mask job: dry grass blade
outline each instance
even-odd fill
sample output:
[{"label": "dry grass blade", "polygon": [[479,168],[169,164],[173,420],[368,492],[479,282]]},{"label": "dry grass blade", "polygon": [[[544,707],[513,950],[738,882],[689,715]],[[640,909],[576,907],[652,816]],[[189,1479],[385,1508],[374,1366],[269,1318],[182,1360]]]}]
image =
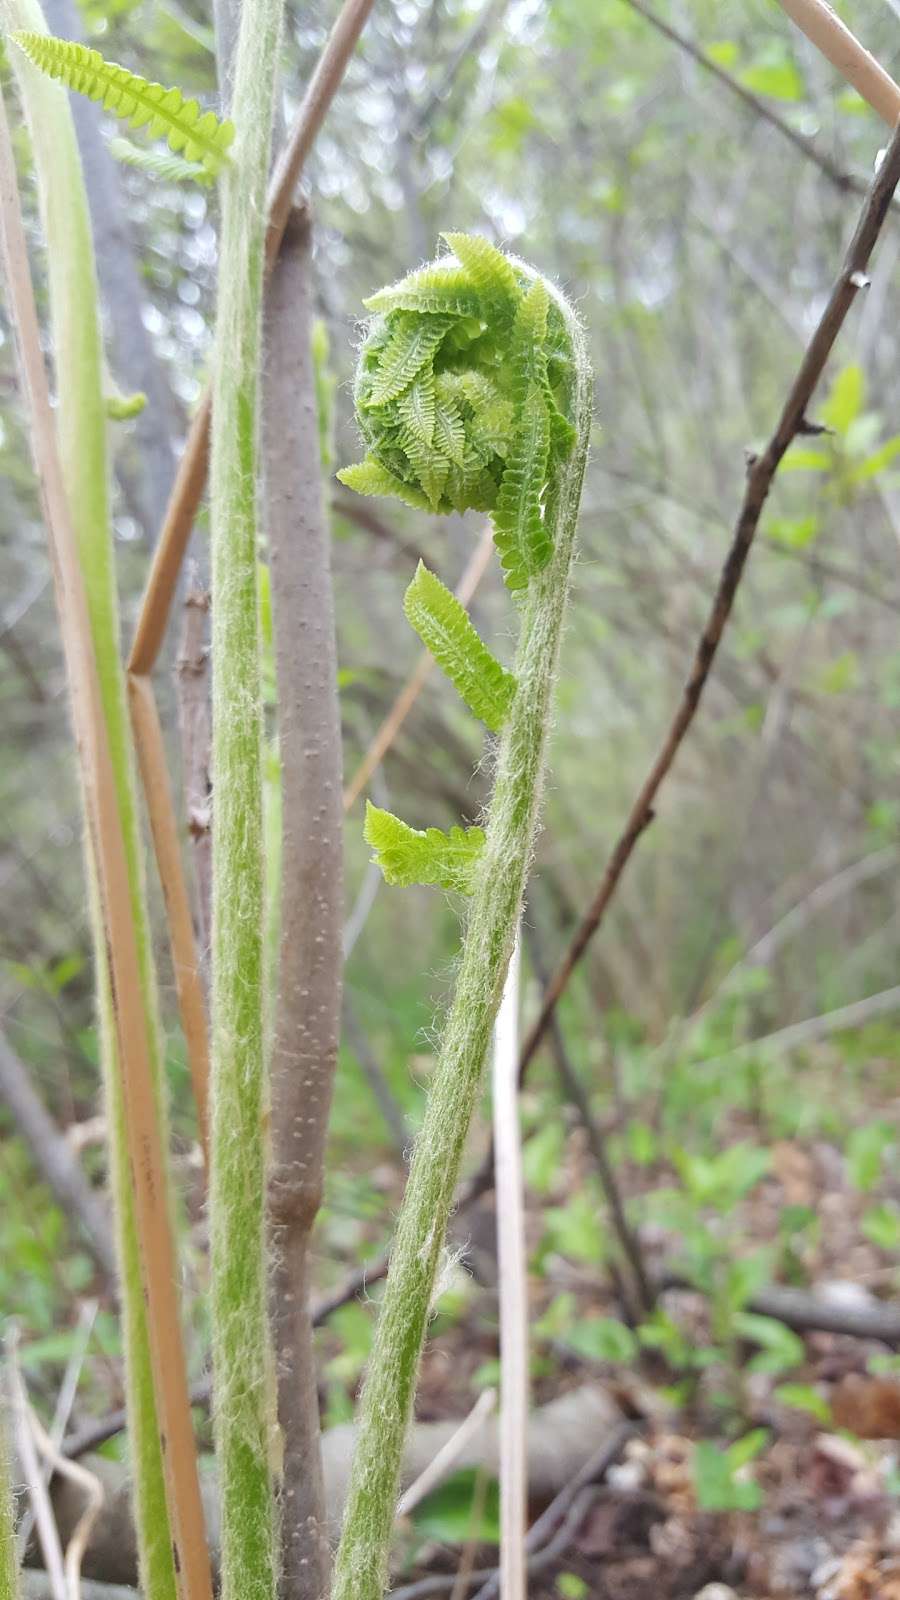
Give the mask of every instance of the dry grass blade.
[{"label": "dry grass blade", "polygon": [[495,1027],[492,1085],[494,1139],[496,1155],[496,1204],[500,1322],[501,1389],[500,1428],[500,1496],[501,1518],[500,1583],[502,1600],[525,1600],[528,1583],[524,1541],[527,1521],[527,1438],[529,1387],[527,1276],[525,1246],[522,1162],[518,1102],[518,1071],[520,942],[517,938]]},{"label": "dry grass blade", "polygon": [[81,1600],[81,1566],[91,1532],[104,1503],[104,1489],[98,1477],[79,1464],[68,1459],[62,1455],[36,1416],[31,1412],[31,1423],[38,1448],[45,1462],[53,1470],[75,1482],[85,1491],[86,1505],[67,1544],[64,1561],[67,1600]]},{"label": "dry grass blade", "polygon": [[469,1413],[452,1436],[413,1483],[405,1491],[398,1502],[397,1511],[398,1516],[408,1516],[443,1480],[451,1471],[457,1460],[467,1445],[478,1433],[487,1419],[492,1415],[496,1404],[496,1391],[490,1388],[483,1391]]},{"label": "dry grass blade", "polygon": [[209,1600],[212,1590],[179,1319],[176,1258],[167,1206],[162,1152],[131,899],[127,857],[97,673],[85,588],[61,469],[31,279],[5,107],[0,100],[0,229],[4,264],[30,418],[33,448],[53,567],[91,847],[101,893],[120,1068],[122,1076],[145,1288],[150,1312],[151,1354],[160,1418],[168,1440],[164,1456],[167,1491],[181,1595],[187,1600]]},{"label": "dry grass blade", "polygon": [[13,1326],[8,1333],[6,1341],[7,1368],[6,1373],[14,1440],[21,1470],[25,1480],[37,1535],[52,1594],[54,1600],[67,1600],[65,1569],[62,1550],[46,1483],[41,1468],[31,1421],[28,1397],[18,1364],[18,1330]]},{"label": "dry grass blade", "polygon": [[900,122],[900,88],[883,67],[859,41],[824,0],[781,0],[783,9],[812,42],[892,129]]}]

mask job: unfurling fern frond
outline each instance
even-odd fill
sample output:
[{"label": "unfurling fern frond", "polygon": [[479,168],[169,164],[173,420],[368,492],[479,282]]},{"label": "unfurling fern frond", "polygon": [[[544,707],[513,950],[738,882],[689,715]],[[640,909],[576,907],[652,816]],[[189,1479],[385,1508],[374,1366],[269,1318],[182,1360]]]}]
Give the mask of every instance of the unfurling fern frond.
[{"label": "unfurling fern frond", "polygon": [[506,718],[516,687],[515,678],[496,659],[481,639],[460,602],[421,561],[404,598],[404,610],[409,622],[471,710],[494,732],[498,732]]},{"label": "unfurling fern frond", "polygon": [[368,450],[364,463],[340,474],[343,482],[361,492],[396,493],[407,505],[439,512],[477,510],[493,512],[497,544],[507,586],[522,591],[551,558],[552,544],[547,514],[552,478],[574,449],[575,433],[570,413],[574,362],[571,340],[556,300],[544,280],[483,238],[450,232],[442,235],[452,252],[367,299],[366,306],[373,313],[361,351],[355,393],[358,420]]},{"label": "unfurling fern frond", "polygon": [[477,827],[466,829],[455,827],[446,833],[439,829],[415,830],[392,814],[367,802],[364,835],[366,840],[376,851],[376,859],[388,884],[402,886],[417,884],[436,885],[447,890],[469,894],[473,890],[475,870],[484,844],[484,831]]},{"label": "unfurling fern frond", "polygon": [[123,137],[115,137],[109,140],[108,149],[116,161],[132,167],[164,182],[194,181],[203,184],[214,182],[214,174],[200,163],[186,161],[181,157],[170,152],[142,147]]},{"label": "unfurling fern frond", "polygon": [[33,64],[54,79],[92,99],[133,128],[146,128],[151,137],[165,137],[171,150],[198,164],[214,177],[228,159],[228,148],[235,134],[232,122],[219,120],[212,111],[203,111],[195,99],[186,99],[178,87],[166,88],[134,74],[121,65],[106,61],[99,52],[79,43],[37,32],[19,31],[11,37]]}]

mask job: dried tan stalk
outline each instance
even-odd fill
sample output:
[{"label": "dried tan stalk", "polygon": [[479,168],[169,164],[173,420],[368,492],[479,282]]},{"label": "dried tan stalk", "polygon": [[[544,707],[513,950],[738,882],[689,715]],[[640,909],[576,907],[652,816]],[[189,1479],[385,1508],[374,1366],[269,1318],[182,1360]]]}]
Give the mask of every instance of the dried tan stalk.
[{"label": "dried tan stalk", "polygon": [[143,998],[140,963],[132,912],[128,863],[99,683],[84,582],[62,473],[42,351],[5,107],[0,99],[0,225],[4,263],[30,417],[33,451],[50,546],[92,851],[102,900],[113,1011],[124,1094],[144,1283],[148,1301],[151,1356],[160,1415],[166,1438],[163,1455],[179,1589],[185,1600],[211,1600],[212,1590],[180,1327],[176,1267]]}]

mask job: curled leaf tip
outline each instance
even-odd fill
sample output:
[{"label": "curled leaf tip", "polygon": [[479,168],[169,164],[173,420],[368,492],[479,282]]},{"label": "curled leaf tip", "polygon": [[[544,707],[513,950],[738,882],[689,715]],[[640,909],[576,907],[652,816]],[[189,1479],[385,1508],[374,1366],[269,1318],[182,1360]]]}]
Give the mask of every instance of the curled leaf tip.
[{"label": "curled leaf tip", "polygon": [[473,510],[492,513],[506,581],[511,589],[523,588],[550,558],[551,546],[545,515],[547,493],[555,473],[573,450],[575,436],[570,415],[574,370],[571,342],[562,311],[543,279],[481,237],[451,231],[442,235],[449,252],[364,302],[372,314],[361,350],[355,386],[356,413],[366,449],[364,461],[337,474],[344,485],[362,493],[395,496],[412,508],[444,513]]}]

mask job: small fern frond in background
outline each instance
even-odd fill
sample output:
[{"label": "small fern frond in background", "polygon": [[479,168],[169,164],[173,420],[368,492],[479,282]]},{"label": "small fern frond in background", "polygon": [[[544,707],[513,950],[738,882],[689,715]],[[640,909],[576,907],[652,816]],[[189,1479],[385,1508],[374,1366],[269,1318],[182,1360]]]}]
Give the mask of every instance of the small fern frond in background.
[{"label": "small fern frond in background", "polygon": [[171,150],[193,163],[200,163],[212,177],[216,175],[228,158],[228,148],[235,134],[231,121],[220,121],[211,110],[204,112],[195,99],[187,100],[177,86],[169,89],[134,74],[119,64],[107,62],[100,53],[78,42],[60,39],[51,35],[23,30],[13,33],[12,38],[31,62],[43,72],[96,102],[135,129],[146,128],[151,138],[165,137]]},{"label": "small fern frond in background", "polygon": [[506,718],[516,687],[515,678],[496,659],[480,637],[460,602],[433,573],[420,562],[415,576],[404,595],[404,610],[409,622],[470,709],[494,732],[498,732]]},{"label": "small fern frond in background", "polygon": [[436,885],[447,890],[468,894],[472,892],[475,871],[484,843],[483,829],[454,827],[447,833],[434,827],[423,831],[414,829],[389,812],[367,802],[364,837],[376,852],[376,859],[388,884],[398,886],[418,884]]},{"label": "small fern frond in background", "polygon": [[206,167],[199,163],[187,161],[182,157],[169,152],[142,147],[119,135],[109,140],[108,148],[114,159],[124,165],[130,166],[164,182],[194,181],[203,184],[214,182],[214,174]]}]

